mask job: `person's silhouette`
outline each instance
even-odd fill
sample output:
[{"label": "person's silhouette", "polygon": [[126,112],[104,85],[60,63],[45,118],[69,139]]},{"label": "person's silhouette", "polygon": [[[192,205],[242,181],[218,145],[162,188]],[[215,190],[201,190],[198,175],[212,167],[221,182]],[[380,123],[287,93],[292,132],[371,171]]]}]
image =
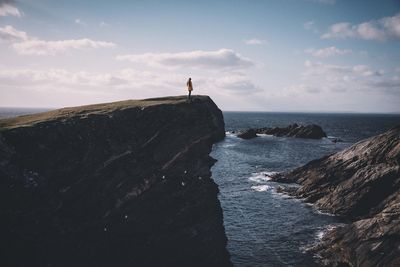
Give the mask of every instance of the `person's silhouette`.
[{"label": "person's silhouette", "polygon": [[191,102],[191,92],[193,91],[193,87],[192,82],[190,77],[187,82],[188,96],[188,101]]}]

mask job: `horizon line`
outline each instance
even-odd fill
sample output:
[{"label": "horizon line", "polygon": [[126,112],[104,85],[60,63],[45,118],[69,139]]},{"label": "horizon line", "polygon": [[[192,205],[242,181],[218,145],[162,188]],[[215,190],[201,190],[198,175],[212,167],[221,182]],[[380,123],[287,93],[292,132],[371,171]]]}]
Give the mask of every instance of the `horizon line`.
[{"label": "horizon line", "polygon": [[[400,115],[400,111],[388,112],[384,112],[362,111],[332,111],[310,110],[225,110],[221,109],[222,112],[232,112],[255,113],[298,113],[329,114],[371,114],[394,115]],[[74,106],[54,107],[33,107],[13,106],[0,106],[0,109],[35,109],[47,111],[65,108],[71,107],[76,107]],[[76,106],[77,107],[82,105],[80,105]]]}]

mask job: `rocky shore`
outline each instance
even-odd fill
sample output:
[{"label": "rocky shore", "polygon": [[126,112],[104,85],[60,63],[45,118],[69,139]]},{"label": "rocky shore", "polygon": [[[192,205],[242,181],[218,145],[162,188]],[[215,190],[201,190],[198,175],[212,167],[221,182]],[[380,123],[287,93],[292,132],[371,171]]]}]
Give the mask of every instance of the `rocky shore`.
[{"label": "rocky shore", "polygon": [[213,143],[223,138],[225,133],[222,113],[208,96],[196,96],[190,104],[185,101],[186,97],[174,97],[110,103],[62,109],[43,113],[0,120],[0,162],[1,234],[2,266],[217,266],[231,266],[227,250],[221,206],[217,197],[218,187],[211,178],[210,168],[215,162],[209,155]]},{"label": "rocky shore", "polygon": [[239,132],[237,136],[243,139],[249,139],[257,137],[257,134],[264,134],[271,135],[279,137],[289,137],[300,138],[315,139],[319,139],[323,138],[327,136],[320,126],[314,124],[306,125],[292,124],[286,127],[263,128],[253,129],[252,128],[241,132]]},{"label": "rocky shore", "polygon": [[322,243],[312,249],[322,258],[325,265],[340,266],[400,266],[400,125],[380,135],[362,141],[341,152],[313,161],[291,172],[277,175],[273,179],[280,182],[299,183],[301,187],[297,189],[290,189],[289,193],[316,205],[320,210],[340,216],[350,222],[344,226],[336,228],[328,233],[324,238]]}]

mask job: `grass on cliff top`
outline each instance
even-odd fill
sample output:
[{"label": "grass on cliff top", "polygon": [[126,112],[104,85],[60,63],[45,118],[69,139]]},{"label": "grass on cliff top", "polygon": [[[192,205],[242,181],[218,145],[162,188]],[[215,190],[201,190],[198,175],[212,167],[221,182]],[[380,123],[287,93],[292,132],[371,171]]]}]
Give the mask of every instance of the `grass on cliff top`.
[{"label": "grass on cliff top", "polygon": [[[158,105],[173,104],[185,103],[188,96],[171,96],[167,97],[154,98],[139,100],[130,100],[98,104],[63,108],[45,112],[14,117],[10,118],[0,119],[0,130],[2,130],[24,126],[29,126],[41,122],[52,120],[63,119],[78,116],[83,116],[93,114],[105,114],[117,110],[135,107],[146,107]],[[205,100],[208,96],[193,96],[197,99]]]}]

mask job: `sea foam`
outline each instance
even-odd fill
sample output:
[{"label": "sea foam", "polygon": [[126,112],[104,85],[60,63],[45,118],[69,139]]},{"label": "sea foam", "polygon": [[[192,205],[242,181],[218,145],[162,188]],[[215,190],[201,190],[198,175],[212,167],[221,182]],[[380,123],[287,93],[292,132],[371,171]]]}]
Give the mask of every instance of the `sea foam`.
[{"label": "sea foam", "polygon": [[278,172],[260,172],[256,173],[252,173],[250,178],[249,176],[249,180],[258,183],[263,183],[272,179],[271,176],[277,173]]},{"label": "sea foam", "polygon": [[251,189],[258,192],[264,192],[268,190],[270,190],[274,187],[267,185],[258,185],[256,186],[251,186]]}]

